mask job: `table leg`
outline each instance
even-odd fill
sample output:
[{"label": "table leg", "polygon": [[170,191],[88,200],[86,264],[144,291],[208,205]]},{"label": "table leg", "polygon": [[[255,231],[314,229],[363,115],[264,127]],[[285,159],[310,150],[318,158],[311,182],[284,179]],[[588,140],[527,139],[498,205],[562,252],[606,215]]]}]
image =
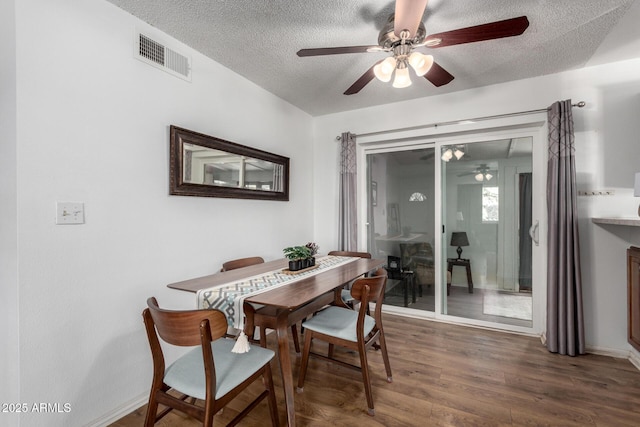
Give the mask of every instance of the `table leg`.
[{"label": "table leg", "polygon": [[285,398],[285,403],[287,415],[287,425],[291,427],[295,426],[294,388],[293,381],[292,369],[289,351],[288,324],[288,313],[284,312],[278,316],[277,321],[276,332],[278,344],[278,354]]},{"label": "table leg", "polygon": [[409,299],[408,295],[409,291],[409,284],[406,278],[401,276],[402,283],[403,289],[404,303],[404,307],[408,307],[409,303]]},{"label": "table leg", "polygon": [[473,293],[473,283],[472,279],[471,272],[470,264],[467,264],[466,267],[467,278],[468,286],[468,293]]},{"label": "table leg", "polygon": [[412,292],[412,302],[415,303],[416,303],[416,282],[414,274],[411,274],[409,279],[410,281]]}]

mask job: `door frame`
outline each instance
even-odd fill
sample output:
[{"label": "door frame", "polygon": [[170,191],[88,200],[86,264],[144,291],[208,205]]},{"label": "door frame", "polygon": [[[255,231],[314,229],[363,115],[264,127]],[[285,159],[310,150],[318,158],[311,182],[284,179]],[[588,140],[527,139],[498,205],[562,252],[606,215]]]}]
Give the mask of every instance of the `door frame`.
[{"label": "door frame", "polygon": [[[440,153],[442,145],[461,144],[519,137],[531,137],[533,146],[532,158],[533,180],[532,186],[534,195],[546,194],[547,120],[545,111],[521,116],[459,122],[440,127],[435,126],[385,132],[377,132],[365,137],[357,137],[358,197],[359,247],[367,247],[367,182],[366,155],[380,152],[435,147],[436,153]],[[436,295],[435,313],[400,307],[385,307],[385,311],[406,316],[435,319],[448,322],[493,329],[507,330],[529,335],[542,336],[546,328],[546,267],[547,221],[546,198],[537,197],[532,212],[533,223],[538,222],[538,243],[533,249],[532,270],[536,272],[535,281],[536,285],[533,294],[533,319],[531,328],[522,327],[451,316],[446,314],[446,288],[445,248],[444,237],[434,239],[434,257],[436,281],[435,291]],[[435,161],[434,187],[436,206],[434,214],[435,219],[434,236],[440,235],[443,228],[442,207],[442,170],[440,161]]]}]

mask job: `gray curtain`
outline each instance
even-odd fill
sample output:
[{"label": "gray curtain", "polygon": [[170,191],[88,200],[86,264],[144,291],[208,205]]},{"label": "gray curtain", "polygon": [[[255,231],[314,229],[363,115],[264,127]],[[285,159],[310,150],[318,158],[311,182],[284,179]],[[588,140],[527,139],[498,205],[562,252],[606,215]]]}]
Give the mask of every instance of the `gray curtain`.
[{"label": "gray curtain", "polygon": [[350,251],[357,251],[357,222],[356,177],[356,146],[355,135],[348,132],[344,132],[341,137],[340,168],[339,195],[339,250]]},{"label": "gray curtain", "polygon": [[576,195],[573,121],[571,100],[553,103],[548,112],[549,144],[548,174],[547,179],[548,234],[547,312],[547,347],[549,351],[572,356],[585,353],[582,290]]},{"label": "gray curtain", "polygon": [[519,176],[519,266],[519,291],[532,291],[532,240],[529,231],[532,225],[532,173],[521,173]]}]

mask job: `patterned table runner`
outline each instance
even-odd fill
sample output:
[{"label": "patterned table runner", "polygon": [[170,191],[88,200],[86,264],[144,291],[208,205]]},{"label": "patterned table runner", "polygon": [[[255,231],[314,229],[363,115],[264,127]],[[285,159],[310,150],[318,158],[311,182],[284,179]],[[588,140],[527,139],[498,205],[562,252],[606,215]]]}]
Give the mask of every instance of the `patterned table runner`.
[{"label": "patterned table runner", "polygon": [[219,309],[227,316],[228,324],[234,328],[242,330],[244,326],[244,320],[243,303],[246,298],[313,276],[319,273],[354,261],[358,259],[354,257],[324,256],[316,259],[317,268],[304,271],[294,274],[286,274],[280,269],[237,281],[200,290],[197,293],[197,307],[201,309]]}]

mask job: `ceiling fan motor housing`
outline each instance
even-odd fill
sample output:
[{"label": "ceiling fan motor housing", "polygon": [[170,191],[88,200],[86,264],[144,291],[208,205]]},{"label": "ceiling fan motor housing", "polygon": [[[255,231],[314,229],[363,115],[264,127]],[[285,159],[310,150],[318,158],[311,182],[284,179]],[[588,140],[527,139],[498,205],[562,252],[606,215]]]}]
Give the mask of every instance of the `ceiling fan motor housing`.
[{"label": "ceiling fan motor housing", "polygon": [[[395,34],[394,29],[394,14],[391,14],[389,18],[379,34],[378,41],[378,45],[386,49],[391,49],[395,46],[401,44],[402,39]],[[423,42],[426,36],[426,29],[423,23],[420,22],[414,38],[405,40],[406,43],[412,46]]]}]

